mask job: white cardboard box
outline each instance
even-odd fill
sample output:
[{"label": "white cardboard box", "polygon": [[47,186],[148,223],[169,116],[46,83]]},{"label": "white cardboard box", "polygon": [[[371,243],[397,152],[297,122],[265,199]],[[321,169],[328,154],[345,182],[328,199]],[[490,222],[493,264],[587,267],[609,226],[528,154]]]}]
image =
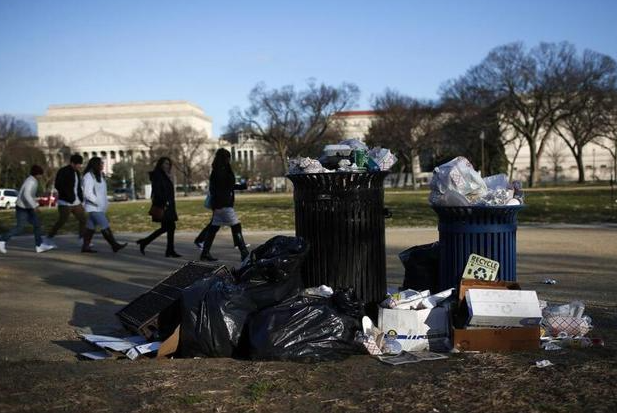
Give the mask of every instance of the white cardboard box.
[{"label": "white cardboard box", "polygon": [[443,351],[448,350],[450,345],[449,338],[449,312],[447,308],[441,307],[436,307],[431,309],[417,310],[406,310],[379,308],[378,326],[386,335],[395,336],[404,351],[417,351],[428,350]]},{"label": "white cardboard box", "polygon": [[470,289],[466,291],[465,296],[469,312],[469,317],[468,324],[472,326],[495,327],[525,327],[537,325],[541,322],[542,316],[536,292],[535,291],[515,290],[481,289]]}]

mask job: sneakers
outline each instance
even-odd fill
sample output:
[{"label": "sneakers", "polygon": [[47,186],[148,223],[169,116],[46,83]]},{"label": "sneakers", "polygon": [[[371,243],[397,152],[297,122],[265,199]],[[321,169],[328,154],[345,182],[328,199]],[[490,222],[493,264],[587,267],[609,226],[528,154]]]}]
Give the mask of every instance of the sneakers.
[{"label": "sneakers", "polygon": [[47,245],[51,246],[55,248],[57,248],[57,244],[54,241],[52,237],[43,237],[43,243]]},{"label": "sneakers", "polygon": [[7,253],[6,246],[6,242],[4,241],[0,241],[0,253],[5,254]]},{"label": "sneakers", "polygon": [[56,248],[55,246],[44,243],[40,244],[42,245],[36,246],[36,248],[35,249],[37,253],[42,253]]}]

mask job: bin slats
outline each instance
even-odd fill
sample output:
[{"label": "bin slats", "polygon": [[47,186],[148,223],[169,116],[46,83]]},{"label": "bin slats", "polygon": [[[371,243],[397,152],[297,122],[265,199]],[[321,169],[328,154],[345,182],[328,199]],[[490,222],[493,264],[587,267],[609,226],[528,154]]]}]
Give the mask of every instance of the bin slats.
[{"label": "bin slats", "polygon": [[388,172],[368,173],[332,173],[287,175],[294,185],[295,223],[296,235],[304,238],[310,243],[310,249],[303,268],[303,279],[306,286],[316,286],[326,284],[334,288],[353,286],[359,297],[369,304],[382,300],[386,290],[385,233],[383,181]]},{"label": "bin slats", "polygon": [[498,279],[508,281],[516,281],[516,243],[517,215],[522,206],[474,207],[433,207],[439,217],[439,240],[441,248],[440,275],[439,285],[441,289],[458,288],[465,267],[469,256],[473,253],[498,261],[500,265]]}]

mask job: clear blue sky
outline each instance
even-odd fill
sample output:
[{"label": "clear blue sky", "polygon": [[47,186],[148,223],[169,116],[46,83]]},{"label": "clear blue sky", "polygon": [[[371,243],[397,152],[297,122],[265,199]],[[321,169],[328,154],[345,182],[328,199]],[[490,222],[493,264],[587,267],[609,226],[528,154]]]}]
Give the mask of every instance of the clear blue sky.
[{"label": "clear blue sky", "polygon": [[269,88],[290,84],[301,86],[310,78],[336,85],[346,81],[356,83],[363,94],[358,109],[369,109],[371,97],[389,87],[419,98],[435,98],[442,82],[459,75],[478,62],[495,46],[519,40],[531,47],[541,41],[570,41],[580,49],[589,48],[617,58],[617,1],[532,0],[352,1],[298,1],[114,0],[0,0],[0,113],[41,115],[49,104],[117,102],[142,100],[185,99],[200,105],[213,120],[216,136],[225,128],[231,107],[246,107],[248,93],[255,84],[263,80]]}]

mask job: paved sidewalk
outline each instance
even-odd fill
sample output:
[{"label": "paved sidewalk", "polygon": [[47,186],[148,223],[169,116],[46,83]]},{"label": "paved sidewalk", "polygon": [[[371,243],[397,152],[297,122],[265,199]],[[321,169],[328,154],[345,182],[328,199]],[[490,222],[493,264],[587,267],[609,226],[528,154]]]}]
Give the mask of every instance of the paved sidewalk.
[{"label": "paved sidewalk", "polygon": [[[143,234],[118,234],[117,239],[132,242],[128,248],[114,255],[98,234],[94,239],[98,254],[80,254],[77,236],[59,236],[57,241],[60,249],[43,254],[35,254],[31,236],[17,237],[8,244],[8,255],[0,255],[0,360],[75,360],[75,351],[89,349],[77,340],[75,329],[89,327],[98,330],[113,329],[119,326],[114,315],[115,311],[166,276],[185,261],[198,258],[199,252],[192,244],[194,233],[178,233],[177,248],[183,259],[164,258],[165,239],[161,237],[148,248],[145,257],[140,254],[134,242]],[[523,286],[536,289],[542,298],[562,301],[581,299],[588,305],[603,308],[612,313],[617,311],[617,229],[601,227],[564,228],[520,227],[518,234],[518,277]],[[388,284],[395,286],[400,285],[404,275],[404,271],[397,254],[409,246],[431,242],[439,237],[434,228],[400,228],[386,230]],[[233,248],[230,231],[221,230],[212,251],[224,264],[239,265],[239,252]],[[245,237],[248,242],[256,246],[280,232],[246,232]],[[558,280],[557,285],[545,285],[540,282],[548,277]]]}]

